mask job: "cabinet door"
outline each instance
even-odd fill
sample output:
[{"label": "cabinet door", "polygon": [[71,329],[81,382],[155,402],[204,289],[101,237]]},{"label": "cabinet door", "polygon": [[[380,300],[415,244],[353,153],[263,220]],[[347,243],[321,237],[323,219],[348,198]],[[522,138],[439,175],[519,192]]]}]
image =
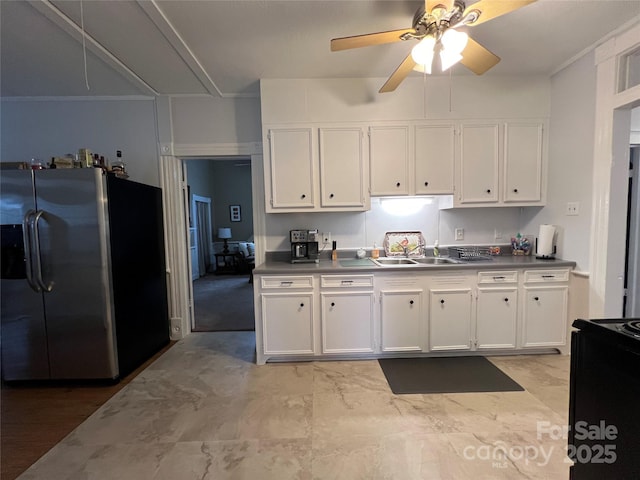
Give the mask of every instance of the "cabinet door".
[{"label": "cabinet door", "polygon": [[381,305],[381,339],[382,351],[388,352],[401,351],[423,351],[423,326],[426,322],[422,312],[422,290],[414,290],[410,291],[380,291]]},{"label": "cabinet door", "polygon": [[471,288],[462,288],[460,289],[430,289],[429,345],[431,351],[446,350],[471,350],[471,342],[472,302]]},{"label": "cabinet door", "polygon": [[315,206],[314,193],[314,172],[315,168],[313,133],[311,128],[295,128],[293,129],[275,129],[269,130],[270,159],[269,164],[271,182],[269,186],[272,198],[267,198],[267,204],[274,209],[294,208],[311,209]]},{"label": "cabinet door", "polygon": [[460,193],[460,203],[494,203],[498,201],[499,157],[499,124],[463,124],[461,128]]},{"label": "cabinet door", "polygon": [[320,128],[319,134],[321,207],[365,207],[365,161],[363,149],[363,132],[361,128]]},{"label": "cabinet door", "polygon": [[540,202],[542,198],[542,139],[543,129],[540,123],[532,124],[506,124],[504,132],[504,202]]},{"label": "cabinet door", "polygon": [[265,355],[296,354],[314,354],[313,329],[313,292],[302,292],[300,293],[265,293],[260,295],[261,302],[263,346]]},{"label": "cabinet door", "polygon": [[452,194],[454,190],[453,183],[454,173],[455,129],[454,125],[435,125],[431,126],[421,125],[415,127],[415,194]]},{"label": "cabinet door", "polygon": [[321,293],[322,348],[323,353],[374,352],[373,317],[373,292],[338,292],[336,293]]},{"label": "cabinet door", "polygon": [[478,288],[478,293],[476,311],[476,347],[480,349],[507,349],[516,347],[516,329],[518,302],[518,291],[517,286],[501,288]]},{"label": "cabinet door", "polygon": [[408,148],[409,134],[408,126],[388,126],[386,127],[370,127],[370,158],[371,180],[371,195],[409,195],[408,173],[409,166],[409,152]]},{"label": "cabinet door", "polygon": [[560,286],[530,287],[524,287],[525,294],[523,320],[523,347],[532,347],[561,346],[566,345],[567,315],[568,285]]}]

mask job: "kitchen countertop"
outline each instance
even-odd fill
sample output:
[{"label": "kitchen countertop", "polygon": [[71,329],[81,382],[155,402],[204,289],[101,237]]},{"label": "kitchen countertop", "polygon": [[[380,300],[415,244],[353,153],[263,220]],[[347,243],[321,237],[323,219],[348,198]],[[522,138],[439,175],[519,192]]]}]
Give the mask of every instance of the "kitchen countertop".
[{"label": "kitchen countertop", "polygon": [[423,272],[436,271],[493,270],[524,268],[575,268],[576,262],[561,259],[547,260],[538,259],[534,256],[505,255],[491,256],[491,260],[471,261],[451,264],[429,265],[420,264],[412,265],[379,266],[370,261],[368,263],[362,260],[354,262],[355,258],[340,258],[336,261],[321,259],[319,263],[299,263],[293,264],[288,261],[268,261],[255,267],[253,274],[273,274],[288,275],[321,273],[346,274],[382,272],[417,271]]}]

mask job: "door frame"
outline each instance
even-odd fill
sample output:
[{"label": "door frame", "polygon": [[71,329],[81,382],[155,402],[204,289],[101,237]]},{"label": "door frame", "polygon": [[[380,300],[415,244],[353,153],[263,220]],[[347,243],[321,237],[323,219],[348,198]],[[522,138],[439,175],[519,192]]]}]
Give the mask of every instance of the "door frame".
[{"label": "door frame", "polygon": [[[197,205],[199,203],[203,203],[207,205],[207,214],[209,226],[209,229],[205,232],[208,243],[211,250],[213,241],[211,228],[214,221],[214,217],[211,206],[212,202],[211,197],[205,197],[193,194],[191,204],[191,211],[193,226],[191,227],[195,229],[196,236],[195,234],[196,253],[199,266],[200,262],[201,245],[199,232],[200,230],[200,225],[198,224]],[[200,276],[204,276],[208,272],[199,272]],[[211,258],[208,259],[211,263]],[[191,275],[193,275],[192,271]]]}]

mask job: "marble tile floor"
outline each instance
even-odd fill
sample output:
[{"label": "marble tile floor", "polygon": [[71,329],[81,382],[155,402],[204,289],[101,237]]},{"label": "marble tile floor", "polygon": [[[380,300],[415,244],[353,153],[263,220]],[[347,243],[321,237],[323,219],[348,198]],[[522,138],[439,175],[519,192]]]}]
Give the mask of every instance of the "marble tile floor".
[{"label": "marble tile floor", "polygon": [[[376,360],[268,364],[260,367],[254,363],[255,332],[193,333],[177,343],[25,472],[18,479],[132,479],[184,480],[199,479],[317,479],[321,480],[506,479],[568,480],[569,464],[565,457],[566,441],[557,431],[567,423],[568,403],[569,357],[559,355],[491,357],[492,361],[526,389],[522,392],[444,394],[430,395],[393,395]],[[546,422],[540,430],[538,422]]]}]

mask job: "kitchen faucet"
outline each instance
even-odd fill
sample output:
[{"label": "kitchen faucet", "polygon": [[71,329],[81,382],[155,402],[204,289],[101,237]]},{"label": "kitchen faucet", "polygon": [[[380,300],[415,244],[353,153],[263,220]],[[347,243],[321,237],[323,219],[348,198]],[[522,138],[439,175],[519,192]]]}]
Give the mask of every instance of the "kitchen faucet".
[{"label": "kitchen faucet", "polygon": [[419,250],[423,257],[425,253],[424,249],[425,245],[421,244],[418,244],[417,246],[410,250],[407,246],[403,246],[403,252],[405,257],[408,258],[410,253],[414,252],[415,250]]}]

